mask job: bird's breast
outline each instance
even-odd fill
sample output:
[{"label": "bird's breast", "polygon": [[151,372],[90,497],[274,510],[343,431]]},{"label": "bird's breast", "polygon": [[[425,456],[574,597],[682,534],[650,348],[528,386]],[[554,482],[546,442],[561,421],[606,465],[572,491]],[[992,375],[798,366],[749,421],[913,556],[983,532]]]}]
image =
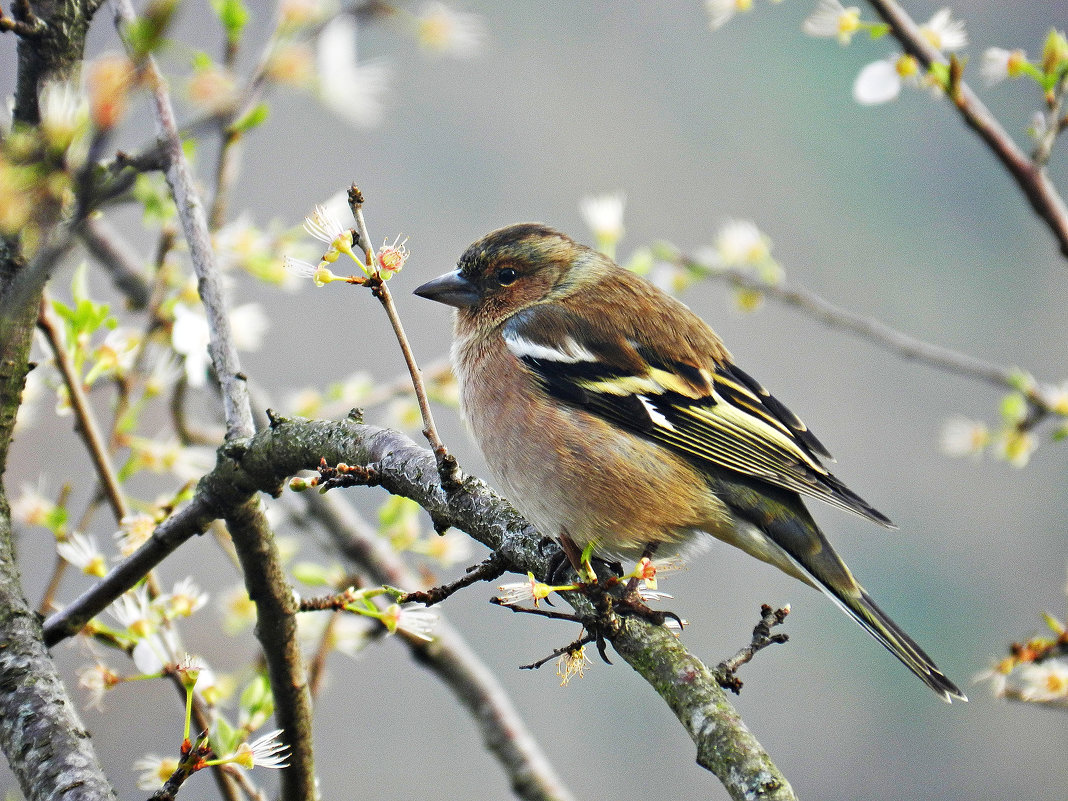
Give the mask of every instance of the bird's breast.
[{"label": "bird's breast", "polygon": [[458,341],[455,353],[463,418],[485,456],[499,490],[546,536],[568,535],[581,547],[596,540],[599,552],[625,556],[640,553],[648,543],[679,543],[698,531],[713,531],[728,524],[729,517],[698,471],[659,445],[611,425],[595,415],[552,398],[541,389],[534,375],[499,342],[480,345]]}]

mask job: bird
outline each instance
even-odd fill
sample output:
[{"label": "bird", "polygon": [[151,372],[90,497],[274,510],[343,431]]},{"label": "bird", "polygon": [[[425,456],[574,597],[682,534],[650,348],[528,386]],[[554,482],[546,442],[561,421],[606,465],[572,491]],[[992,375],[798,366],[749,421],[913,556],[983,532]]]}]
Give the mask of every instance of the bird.
[{"label": "bird", "polygon": [[599,252],[542,223],[520,223],[497,229],[469,245],[453,270],[417,287],[413,294],[454,307],[453,365],[459,387],[461,414],[503,495],[543,534],[602,557],[637,558],[643,553],[678,553],[706,534],[728,543],[823,592],[945,701],[968,699],[921,648],[877,606],[827,540],[801,499],[814,498],[891,529],[893,523],[826,469],[831,454],[799,418],[735,363],[717,334],[687,306]]}]

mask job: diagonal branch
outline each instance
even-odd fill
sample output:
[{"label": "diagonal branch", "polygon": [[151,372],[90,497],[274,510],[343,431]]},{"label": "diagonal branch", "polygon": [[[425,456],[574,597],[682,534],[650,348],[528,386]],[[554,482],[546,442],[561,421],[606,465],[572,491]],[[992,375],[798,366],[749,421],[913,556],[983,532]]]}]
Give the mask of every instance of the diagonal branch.
[{"label": "diagonal branch", "polygon": [[770,283],[746,271],[733,268],[718,268],[711,270],[704,264],[690,257],[679,255],[673,257],[673,263],[683,268],[745,289],[757,291],[787,305],[797,308],[812,317],[834,328],[847,331],[870,341],[902,358],[914,360],[946,372],[977,380],[1000,388],[1022,392],[1029,403],[1045,414],[1059,414],[1054,400],[1019,368],[1009,368],[915,338],[874,319],[840,307],[807,289]]},{"label": "diagonal branch", "polygon": [[[961,80],[955,80],[950,89],[951,97],[967,125],[975,131],[1007,169],[1023,191],[1036,214],[1046,223],[1057,240],[1061,253],[1068,258],[1068,208],[1044,169],[1021,150],[997,119],[973,91]],[[906,52],[914,56],[928,69],[932,63],[946,63],[946,57],[925,38],[916,22],[893,0],[868,0],[874,10],[890,27],[892,35],[899,41]]]},{"label": "diagonal branch", "polygon": [[[393,493],[414,499],[427,510],[437,527],[457,526],[496,552],[516,572],[546,576],[560,547],[541,535],[478,478],[466,477],[458,489],[444,491],[434,455],[399,432],[359,424],[354,418],[338,422],[273,418],[271,426],[245,441],[224,446],[217,467],[199,483],[188,518],[168,532],[160,532],[176,518],[163,523],[148,543],[130,558],[146,568],[203,528],[206,517],[227,515],[259,490],[277,493],[284,478],[303,469],[314,469],[321,461],[375,467],[382,486]],[[792,791],[761,746],[741,722],[712,673],[667,630],[640,620],[624,619],[608,636],[618,652],[644,676],[683,722],[697,746],[700,763],[717,774],[734,798],[793,799]],[[45,623],[46,636],[54,643],[76,631],[77,622],[97,613],[134,582],[126,562],[121,564],[103,582],[109,591],[89,593]],[[573,600],[582,615],[595,611],[580,595]],[[126,577],[122,582],[113,576],[121,572]]]}]

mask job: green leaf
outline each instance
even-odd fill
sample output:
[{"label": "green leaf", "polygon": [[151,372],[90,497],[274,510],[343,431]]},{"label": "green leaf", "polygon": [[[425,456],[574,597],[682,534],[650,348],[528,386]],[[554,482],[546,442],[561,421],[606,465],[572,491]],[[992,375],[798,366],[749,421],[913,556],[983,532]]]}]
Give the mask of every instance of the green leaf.
[{"label": "green leaf", "polygon": [[1028,406],[1025,396],[1019,393],[1010,393],[1001,401],[1001,413],[1004,420],[1010,424],[1014,424],[1022,420],[1027,416]]},{"label": "green leaf", "polygon": [[242,725],[251,731],[260,727],[274,712],[274,700],[270,688],[269,680],[265,674],[260,673],[255,676],[242,692],[239,704],[242,714]]},{"label": "green leaf", "polygon": [[243,733],[233,727],[221,714],[216,719],[214,725],[214,730],[211,736],[212,749],[218,754],[229,754],[234,752],[240,744]]},{"label": "green leaf", "polygon": [[202,51],[196,51],[191,58],[191,64],[195,72],[207,69],[213,66],[213,60],[210,55]]},{"label": "green leaf", "polygon": [[131,195],[142,206],[145,223],[155,222],[162,223],[169,221],[174,217],[176,211],[170,196],[166,189],[163,177],[158,174],[141,174],[137,176]]},{"label": "green leaf", "polygon": [[66,524],[68,520],[68,514],[65,508],[57,505],[50,508],[46,514],[44,524],[47,528],[56,535],[65,530]]},{"label": "green leaf", "polygon": [[164,41],[164,34],[171,23],[178,4],[178,0],[153,0],[147,4],[139,17],[126,27],[125,34],[132,51],[135,60],[140,60],[160,48]]},{"label": "green leaf", "polygon": [[78,266],[73,273],[71,285],[71,291],[72,297],[76,305],[89,297],[88,288],[88,268],[87,263],[83,261]]},{"label": "green leaf", "polygon": [[269,107],[265,102],[261,102],[251,109],[241,117],[232,123],[230,129],[232,132],[245,133],[257,127],[267,120],[269,112]]},{"label": "green leaf", "polygon": [[239,41],[242,33],[250,18],[250,12],[241,0],[212,0],[211,4],[225,30],[230,43],[235,44]]},{"label": "green leaf", "polygon": [[652,251],[648,246],[642,246],[634,251],[625,266],[627,270],[639,275],[646,276],[651,272],[655,262]]},{"label": "green leaf", "polygon": [[317,563],[311,562],[297,562],[292,569],[293,577],[309,587],[322,586],[331,586],[333,579],[337,576],[337,572]]}]

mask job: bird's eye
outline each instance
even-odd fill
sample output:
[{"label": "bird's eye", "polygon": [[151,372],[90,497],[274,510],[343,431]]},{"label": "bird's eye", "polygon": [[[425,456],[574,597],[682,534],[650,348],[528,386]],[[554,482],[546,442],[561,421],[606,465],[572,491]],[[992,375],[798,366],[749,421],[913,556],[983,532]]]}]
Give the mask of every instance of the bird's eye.
[{"label": "bird's eye", "polygon": [[496,273],[496,279],[501,286],[508,286],[514,283],[518,277],[518,272],[512,268],[501,268]]}]

